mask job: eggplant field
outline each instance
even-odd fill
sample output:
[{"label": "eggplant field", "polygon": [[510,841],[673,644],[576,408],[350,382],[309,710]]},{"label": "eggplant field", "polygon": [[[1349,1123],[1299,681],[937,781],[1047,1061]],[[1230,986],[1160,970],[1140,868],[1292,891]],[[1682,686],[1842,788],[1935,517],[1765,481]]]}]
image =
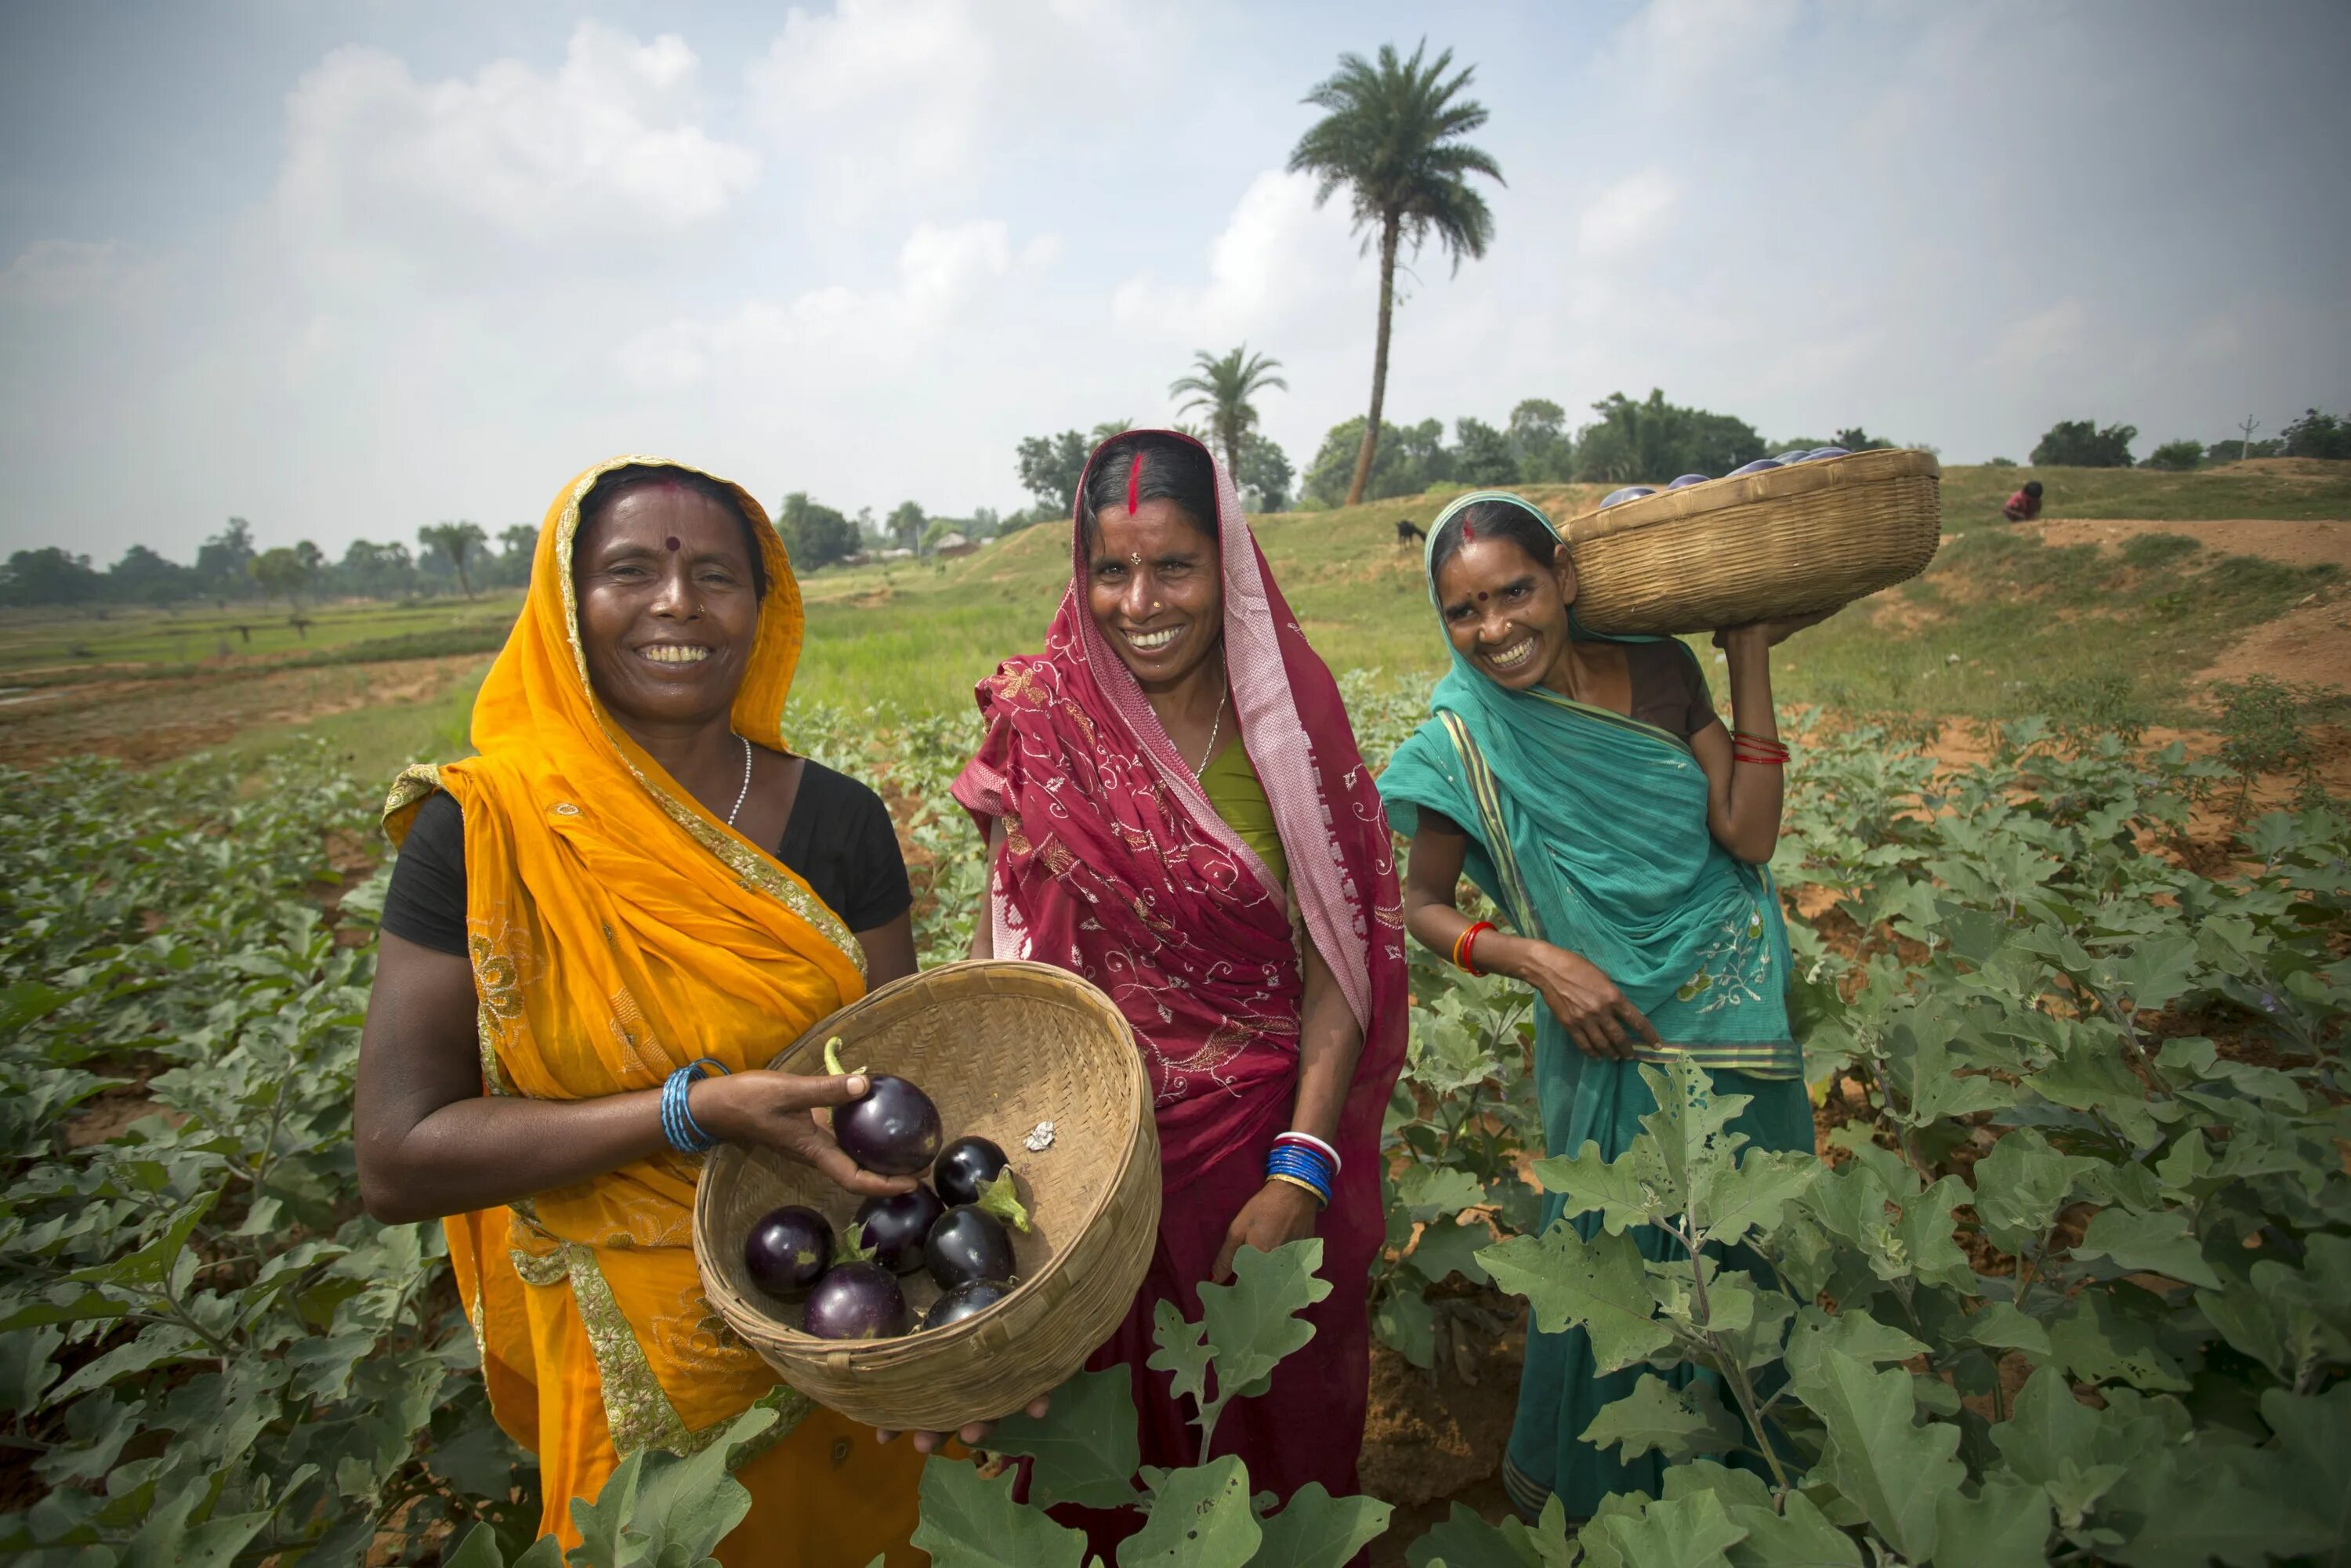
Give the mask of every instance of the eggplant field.
[{"label": "eggplant field", "polygon": [[[1044,1417],[999,1427],[987,1462],[932,1458],[917,1541],[943,1568],[1086,1563],[1082,1538],[1044,1511],[1058,1500],[1146,1511],[1120,1563],[1342,1565],[1370,1542],[1376,1561],[1467,1567],[2057,1563],[2173,1566],[2351,1562],[2351,1126],[2342,1052],[2351,959],[2351,824],[2320,800],[2232,822],[2227,855],[2191,852],[2190,828],[2236,801],[2228,768],[2085,727],[2027,719],[1995,727],[1981,759],[1956,765],[1885,727],[1818,724],[1799,732],[1779,882],[1791,909],[1821,1159],[1745,1150],[1700,1071],[1649,1069],[1660,1108],[1625,1157],[1540,1148],[1528,1074],[1532,1027],[1525,993],[1416,955],[1412,1056],[1389,1115],[1388,1248],[1374,1293],[1376,1335],[1415,1398],[1440,1409],[1523,1323],[1585,1326],[1603,1368],[1637,1371],[1633,1394],[1602,1411],[1591,1440],[1676,1459],[1660,1497],[1616,1496],[1581,1528],[1469,1505],[1254,1493],[1239,1460],[1215,1453],[1217,1415],[1303,1340],[1319,1242],[1254,1254],[1196,1322],[1162,1322],[1160,1354],[1197,1403],[1204,1464],[1141,1473],[1123,1375],[1081,1375]],[[9,774],[0,817],[0,1119],[8,1159],[0,1295],[0,1547],[27,1564],[557,1563],[553,1539],[535,1543],[536,1472],[491,1422],[435,1226],[381,1226],[358,1213],[349,1124],[358,1027],[371,971],[375,787],[298,747],[246,787],[201,761],[142,774],[99,761]],[[970,827],[944,788],[974,738],[966,720],[831,712],[802,723],[810,753],[876,782],[901,815],[926,961],[961,954],[980,886]],[[586,1514],[580,1564],[700,1563],[747,1506],[725,1459],[775,1416],[760,1409],[700,1456],[632,1458]],[[1416,695],[1356,679],[1348,690],[1367,755],[1384,756],[1421,709]],[[1564,1194],[1570,1218],[1537,1228],[1542,1193]],[[1678,1242],[1656,1259],[1634,1244],[1641,1226]]]}]

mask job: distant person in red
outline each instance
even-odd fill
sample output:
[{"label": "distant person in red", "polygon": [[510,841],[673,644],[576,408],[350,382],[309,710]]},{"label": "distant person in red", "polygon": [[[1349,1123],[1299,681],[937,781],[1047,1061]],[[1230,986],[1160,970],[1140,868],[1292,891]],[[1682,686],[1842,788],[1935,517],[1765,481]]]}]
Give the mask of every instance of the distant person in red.
[{"label": "distant person in red", "polygon": [[2009,497],[2003,507],[2003,517],[2011,522],[2037,519],[2041,512],[2043,490],[2041,482],[2034,480],[2027,482]]}]

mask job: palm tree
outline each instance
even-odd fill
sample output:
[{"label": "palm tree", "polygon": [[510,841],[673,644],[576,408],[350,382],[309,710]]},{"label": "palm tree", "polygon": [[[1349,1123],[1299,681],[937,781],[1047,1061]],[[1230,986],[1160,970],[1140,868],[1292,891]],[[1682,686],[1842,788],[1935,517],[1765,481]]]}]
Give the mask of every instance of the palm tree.
[{"label": "palm tree", "polygon": [[1361,502],[1375,457],[1387,372],[1395,263],[1400,244],[1408,241],[1415,252],[1432,235],[1446,247],[1457,273],[1462,257],[1481,258],[1492,236],[1492,215],[1483,197],[1469,186],[1467,176],[1475,172],[1503,182],[1492,156],[1457,140],[1486,123],[1486,107],[1457,97],[1469,83],[1474,67],[1446,79],[1453,57],[1449,48],[1424,66],[1425,38],[1408,60],[1400,60],[1393,45],[1380,47],[1376,66],[1353,54],[1342,55],[1338,69],[1302,100],[1328,111],[1301,140],[1288,162],[1290,170],[1319,176],[1318,206],[1343,185],[1351,189],[1356,231],[1376,230],[1380,259],[1379,314],[1369,415],[1346,505]]},{"label": "palm tree", "polygon": [[470,601],[474,596],[466,566],[468,555],[476,548],[486,543],[486,532],[478,525],[468,520],[422,526],[418,530],[419,543],[429,549],[437,548],[449,558],[459,578],[462,589]]},{"label": "palm tree", "polygon": [[1199,350],[1195,355],[1196,372],[1173,382],[1168,395],[1192,394],[1178,409],[1179,414],[1202,410],[1229,471],[1237,474],[1241,440],[1258,424],[1259,416],[1250,401],[1255,393],[1269,387],[1288,390],[1286,381],[1275,374],[1281,363],[1266,356],[1248,354],[1245,343],[1219,358]]}]

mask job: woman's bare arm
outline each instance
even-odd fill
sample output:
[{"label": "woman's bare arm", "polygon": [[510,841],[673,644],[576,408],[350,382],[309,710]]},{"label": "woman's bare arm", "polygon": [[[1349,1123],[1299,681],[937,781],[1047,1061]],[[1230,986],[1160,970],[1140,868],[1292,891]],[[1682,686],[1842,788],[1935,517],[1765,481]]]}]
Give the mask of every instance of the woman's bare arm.
[{"label": "woman's bare arm", "polygon": [[[660,1090],[651,1088],[576,1102],[484,1095],[472,973],[466,958],[423,947],[387,932],[381,936],[377,973],[362,1034],[355,1103],[355,1145],[361,1198],[369,1213],[388,1224],[423,1220],[494,1206],[587,1179],[646,1157],[668,1145],[659,1120]],[[691,1090],[690,1107],[703,1128],[724,1140],[767,1145],[810,1164],[847,1190],[872,1195],[908,1190],[913,1183],[861,1171],[808,1113],[813,1106],[843,1104],[865,1092],[863,1077],[808,1077],[761,1071],[702,1081]]]},{"label": "woman's bare arm", "polygon": [[[1656,1045],[1660,1040],[1646,1017],[1600,968],[1579,956],[1542,941],[1491,930],[1476,938],[1472,955],[1479,968],[1521,980],[1538,991],[1575,1044],[1592,1057],[1628,1059],[1635,1054],[1635,1039]],[[1458,909],[1457,895],[1469,841],[1465,834],[1446,831],[1424,822],[1410,841],[1405,883],[1405,920],[1412,936],[1432,950],[1450,956],[1455,944],[1472,923]]]},{"label": "woman's bare arm", "polygon": [[1340,1118],[1363,1048],[1363,1031],[1336,978],[1310,936],[1305,938],[1304,987],[1301,1020],[1299,1087],[1290,1121],[1291,1129],[1335,1144]]},{"label": "woman's bare arm", "polygon": [[[1689,741],[1708,784],[1708,826],[1715,838],[1732,856],[1750,864],[1767,864],[1775,852],[1782,827],[1783,802],[1783,768],[1773,764],[1737,762],[1730,732],[1717,722],[1693,735]],[[1778,734],[1769,664],[1771,648],[1796,631],[1824,619],[1828,612],[1785,621],[1756,623],[1718,632],[1713,641],[1725,653],[1735,729],[1765,740],[1777,740]]]},{"label": "woman's bare arm", "polygon": [[994,958],[992,883],[996,864],[1003,847],[1005,832],[1003,820],[998,818],[991,821],[984,853],[984,877],[980,903],[975,915],[973,934],[967,956],[973,959]]},{"label": "woman's bare arm", "polygon": [[885,925],[853,934],[864,956],[867,988],[871,990],[916,972],[918,965],[912,931],[910,909]]}]

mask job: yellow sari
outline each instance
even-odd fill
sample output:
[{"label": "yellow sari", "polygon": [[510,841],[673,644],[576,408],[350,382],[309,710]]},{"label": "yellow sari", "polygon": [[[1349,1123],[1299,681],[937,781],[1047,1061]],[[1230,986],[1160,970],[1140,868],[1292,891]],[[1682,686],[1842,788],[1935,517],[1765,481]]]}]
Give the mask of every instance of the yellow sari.
[{"label": "yellow sari", "polygon": [[[707,1055],[736,1070],[759,1067],[809,1026],[864,991],[861,953],[847,929],[796,874],[706,811],[613,722],[591,690],[578,627],[571,564],[581,499],[602,473],[652,458],[616,457],[576,477],[555,500],[539,534],[524,611],[476,698],[471,729],[478,758],[403,772],[385,806],[386,830],[397,844],[423,798],[444,789],[464,808],[468,939],[486,1092],[572,1101],[659,1086],[673,1070]],[[859,1568],[885,1551],[893,1568],[922,1561],[910,1546],[921,1458],[905,1444],[889,1446],[793,1391],[727,1329],[703,1297],[690,1244],[697,1158],[666,1152],[583,1183],[445,1221],[452,1261],[499,1424],[540,1461],[546,1531],[578,1544],[569,1500],[594,1497],[622,1455],[643,1449],[695,1452],[756,1401],[779,1409],[767,1448],[737,1469],[753,1510],[719,1551],[735,1568]],[[731,712],[737,733],[781,750],[780,719],[802,640],[803,612],[788,557],[756,500],[737,487],[769,577],[747,671]]]}]

